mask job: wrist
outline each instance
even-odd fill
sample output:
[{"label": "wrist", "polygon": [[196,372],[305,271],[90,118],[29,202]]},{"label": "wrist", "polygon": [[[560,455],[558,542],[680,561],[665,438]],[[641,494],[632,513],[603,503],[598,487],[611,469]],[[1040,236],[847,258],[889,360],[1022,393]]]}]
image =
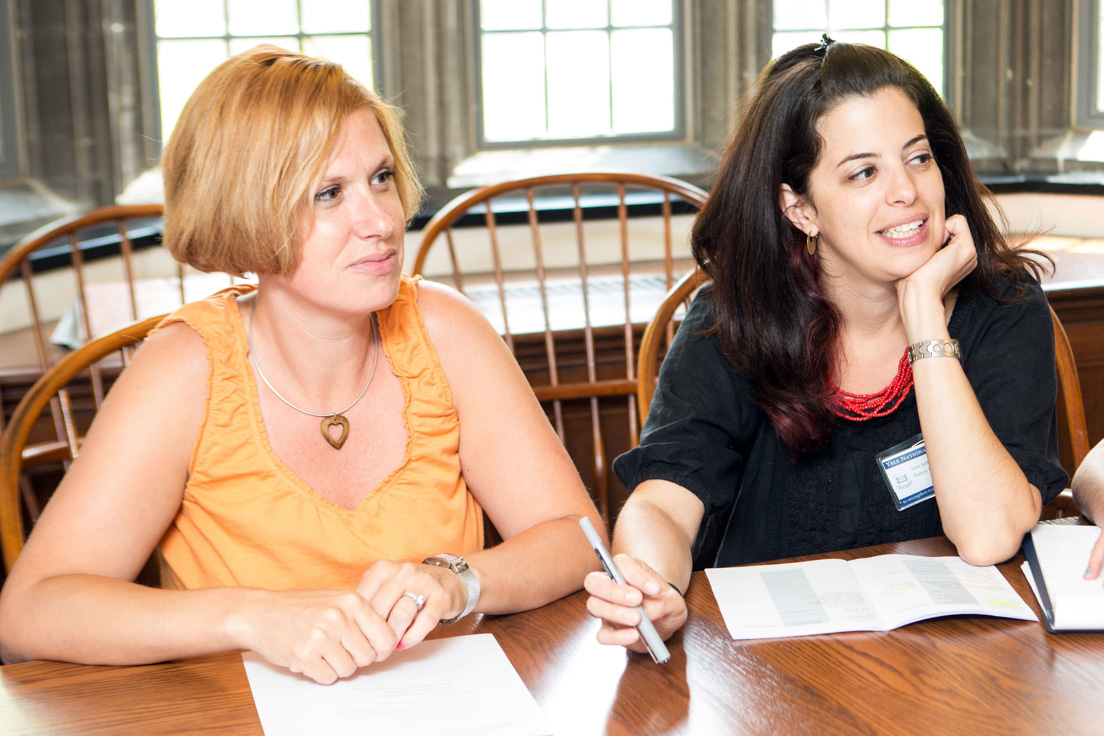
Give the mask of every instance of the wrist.
[{"label": "wrist", "polygon": [[[272,606],[264,601],[272,595],[270,591],[259,589],[239,588],[232,591],[241,599],[223,601],[229,605],[222,606],[222,612],[217,621],[215,634],[218,645],[225,650],[242,649],[256,649],[258,638],[258,618],[266,610],[271,610]],[[232,589],[223,589],[229,593]]]},{"label": "wrist", "polygon": [[947,337],[947,315],[944,301],[938,293],[923,294],[911,291],[902,295],[899,305],[903,325],[910,344],[921,340]]},{"label": "wrist", "polygon": [[449,577],[453,578],[452,583],[459,583],[460,589],[460,609],[447,612],[453,615],[441,620],[440,624],[450,624],[458,621],[473,612],[478,602],[481,590],[480,581],[473,571],[462,557],[447,553],[443,553],[423,559],[423,564],[443,569]]},{"label": "wrist", "polygon": [[920,315],[911,315],[911,317],[903,317],[903,321],[907,340],[910,345],[923,341],[949,338],[949,333],[944,314],[941,309],[938,313]]}]

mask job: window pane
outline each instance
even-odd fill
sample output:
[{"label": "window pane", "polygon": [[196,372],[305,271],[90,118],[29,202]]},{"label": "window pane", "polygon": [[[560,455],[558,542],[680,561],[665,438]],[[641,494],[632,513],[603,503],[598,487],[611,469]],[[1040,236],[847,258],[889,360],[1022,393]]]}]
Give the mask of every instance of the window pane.
[{"label": "window pane", "polygon": [[558,138],[579,138],[609,135],[610,125],[609,35],[600,31],[547,33],[549,135]]},{"label": "window pane", "polygon": [[820,41],[820,31],[801,31],[799,32],[790,32],[774,33],[772,41],[772,58],[776,58],[798,46],[808,43],[815,43]]},{"label": "window pane", "polygon": [[672,131],[675,127],[673,32],[668,28],[618,31],[612,33],[613,123],[614,134]]},{"label": "window pane", "polygon": [[548,28],[567,29],[604,28],[608,25],[608,9],[606,0],[545,0],[546,25]]},{"label": "window pane", "polygon": [[[946,0],[827,0],[823,3],[815,3],[808,0],[775,0],[775,32],[772,38],[772,54],[774,58],[804,43],[817,41],[824,28],[837,40],[886,48],[910,61],[927,77],[939,92],[943,94],[944,58],[944,34],[942,26]],[[822,4],[827,6],[826,22],[818,24],[814,22]]]},{"label": "window pane", "polygon": [[227,46],[224,40],[213,40],[161,41],[157,44],[162,128],[162,141],[166,141],[187,99],[202,79],[220,63],[228,58]]},{"label": "window pane", "polygon": [[542,28],[541,7],[541,0],[480,0],[480,22],[482,30],[507,30],[538,29]]},{"label": "window pane", "polygon": [[180,2],[180,0],[155,0],[156,35],[162,37],[225,36],[226,31],[226,18],[223,0],[193,0],[189,2]]},{"label": "window pane", "polygon": [[942,26],[943,22],[944,4],[943,0],[889,0],[889,26]]},{"label": "window pane", "polygon": [[545,135],[544,46],[541,33],[499,33],[486,35],[481,39],[484,135],[487,140],[500,141],[534,139]]},{"label": "window pane", "polygon": [[[775,30],[781,31],[826,28],[828,24],[826,8],[826,0],[776,0],[773,4],[773,26]],[[792,45],[798,46],[800,42]]]},{"label": "window pane", "polygon": [[341,64],[347,72],[369,89],[374,88],[372,70],[371,41],[368,35],[349,35],[347,36],[331,36],[303,37],[303,50],[307,55],[322,57]]},{"label": "window pane", "polygon": [[861,43],[881,48],[886,48],[886,35],[884,31],[853,30],[841,31],[835,32],[832,36],[834,39],[851,43]]},{"label": "window pane", "polygon": [[294,36],[273,36],[269,37],[259,37],[231,38],[229,41],[229,54],[236,55],[254,48],[262,44],[271,44],[283,49],[298,53],[301,49],[298,37]]},{"label": "window pane", "polygon": [[[269,43],[285,49],[333,59],[367,86],[373,86],[370,27],[371,0],[329,0],[325,3],[305,0],[154,0],[157,41],[159,91],[161,99],[162,140],[166,140],[187,98],[206,74],[230,55],[250,50],[263,43]],[[218,39],[202,39],[204,35],[219,35]],[[310,34],[334,32],[324,37]],[[300,13],[305,28],[299,28]]]},{"label": "window pane", "polygon": [[658,25],[671,25],[673,18],[672,0],[611,0],[611,25],[615,27],[624,27]]},{"label": "window pane", "polygon": [[943,35],[941,29],[914,29],[894,31],[889,31],[889,50],[911,62],[920,72],[924,74],[942,96],[944,71],[943,60]]},{"label": "window pane", "polygon": [[296,0],[228,0],[227,5],[230,35],[280,35],[297,34],[299,30]]},{"label": "window pane", "polygon": [[885,0],[829,0],[828,27],[835,29],[880,28],[885,27]]},{"label": "window pane", "polygon": [[368,33],[371,29],[371,3],[367,0],[328,0],[322,3],[309,0],[302,0],[301,5],[302,29],[304,33]]},{"label": "window pane", "polygon": [[[482,26],[483,140],[490,142],[585,139],[650,132],[671,133],[678,125],[675,73],[674,0],[539,0],[536,6],[545,15],[534,19],[530,1],[481,0]],[[517,25],[527,24],[536,32],[524,33]],[[485,32],[490,25],[500,27],[494,32]],[[513,26],[513,34],[503,28]]]}]

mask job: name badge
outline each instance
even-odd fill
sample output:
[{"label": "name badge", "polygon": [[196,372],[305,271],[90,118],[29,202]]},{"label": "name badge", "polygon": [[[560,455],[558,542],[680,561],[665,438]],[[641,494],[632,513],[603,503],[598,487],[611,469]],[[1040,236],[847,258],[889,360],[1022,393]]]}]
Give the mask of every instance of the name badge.
[{"label": "name badge", "polygon": [[876,456],[879,467],[898,511],[908,508],[935,496],[922,433],[914,437],[890,448]]}]

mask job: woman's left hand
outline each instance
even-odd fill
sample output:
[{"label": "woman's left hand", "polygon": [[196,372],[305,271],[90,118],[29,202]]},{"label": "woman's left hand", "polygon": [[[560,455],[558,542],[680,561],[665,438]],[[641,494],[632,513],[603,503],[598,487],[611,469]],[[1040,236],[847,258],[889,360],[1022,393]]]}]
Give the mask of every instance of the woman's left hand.
[{"label": "woman's left hand", "polygon": [[[447,569],[425,564],[380,560],[373,564],[362,576],[355,591],[368,600],[377,613],[385,619],[395,634],[398,649],[405,649],[420,643],[439,622],[457,616],[465,607],[467,592],[459,576]],[[424,603],[419,611],[415,598],[424,597]]]},{"label": "woman's left hand", "polygon": [[943,321],[942,303],[949,292],[977,266],[977,252],[967,220],[963,215],[953,215],[945,220],[944,245],[923,265],[907,277],[898,280],[896,285],[900,310],[908,328],[909,316],[918,314],[926,307],[933,308],[939,304],[939,319]]}]

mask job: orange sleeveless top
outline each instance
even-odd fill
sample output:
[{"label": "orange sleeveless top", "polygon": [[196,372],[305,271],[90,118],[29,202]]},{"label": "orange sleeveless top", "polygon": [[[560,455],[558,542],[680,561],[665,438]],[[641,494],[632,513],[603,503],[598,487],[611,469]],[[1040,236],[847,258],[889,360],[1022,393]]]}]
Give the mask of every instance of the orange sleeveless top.
[{"label": "orange sleeveless top", "polygon": [[382,345],[392,371],[400,379],[405,400],[406,460],[351,510],[329,502],[288,469],[270,447],[262,419],[255,380],[249,364],[247,338],[235,298],[254,289],[250,286],[235,286],[185,306],[166,318],[161,325],[183,322],[200,334],[206,344],[210,366],[206,415],[192,455],[181,507],[160,543],[164,587],[252,586],[273,589],[353,589],[364,571],[376,560],[417,561],[441,552],[463,554],[483,547],[482,510],[467,488],[460,469],[458,418],[452,404],[450,389],[416,304],[416,278],[403,277],[395,304],[377,313]]}]

